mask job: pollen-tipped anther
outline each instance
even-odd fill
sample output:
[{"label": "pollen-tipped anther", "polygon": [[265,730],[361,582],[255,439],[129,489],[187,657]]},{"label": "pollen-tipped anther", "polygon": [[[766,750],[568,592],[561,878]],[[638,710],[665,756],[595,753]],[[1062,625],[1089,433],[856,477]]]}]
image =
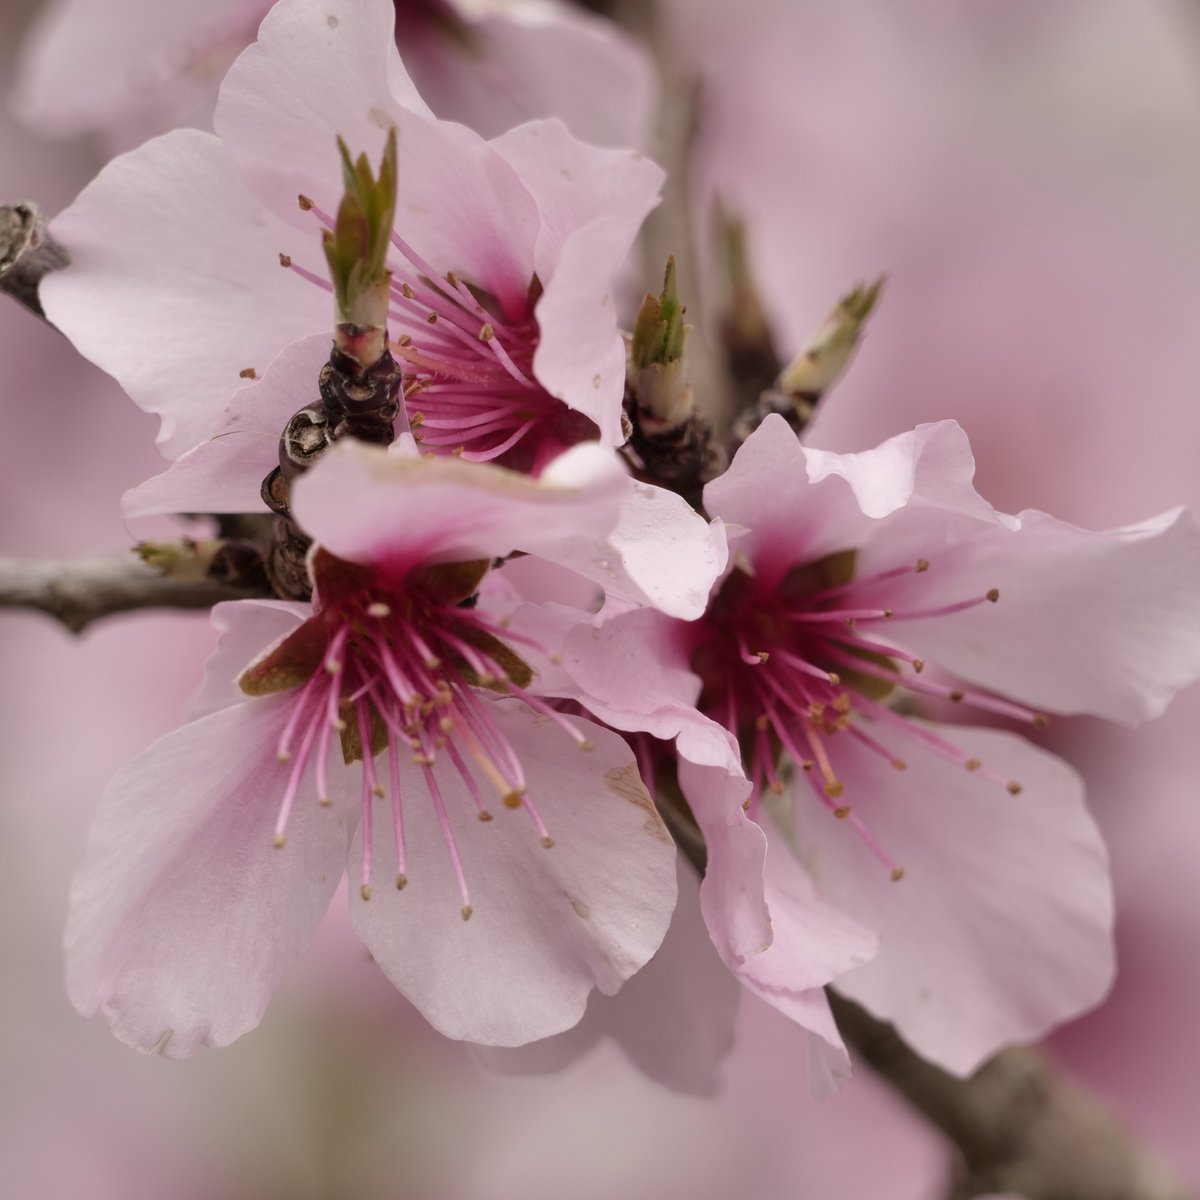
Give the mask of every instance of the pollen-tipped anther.
[{"label": "pollen-tipped anther", "polygon": [[460,909],[463,922],[468,921],[472,915],[474,909],[469,905],[465,905]]},{"label": "pollen-tipped anther", "polygon": [[369,901],[371,897],[371,885],[368,883],[363,883],[360,888],[360,895],[363,901]]},{"label": "pollen-tipped anther", "polygon": [[275,849],[282,849],[286,843],[286,837],[282,834],[275,834],[273,841],[273,845]]},{"label": "pollen-tipped anther", "polygon": [[1007,790],[1011,795],[1015,796],[1019,794],[1024,790],[1021,784],[1015,781],[1009,781],[1006,786]]},{"label": "pollen-tipped anther", "polygon": [[890,877],[893,882],[898,882],[904,878],[905,872],[903,867],[896,867],[892,869]]},{"label": "pollen-tipped anther", "polygon": [[986,599],[989,601],[994,603],[998,601],[1000,594],[999,589],[993,588],[986,593]]},{"label": "pollen-tipped anther", "polygon": [[555,843],[553,838],[547,835],[540,838],[540,843],[543,848],[549,849],[554,847]]}]

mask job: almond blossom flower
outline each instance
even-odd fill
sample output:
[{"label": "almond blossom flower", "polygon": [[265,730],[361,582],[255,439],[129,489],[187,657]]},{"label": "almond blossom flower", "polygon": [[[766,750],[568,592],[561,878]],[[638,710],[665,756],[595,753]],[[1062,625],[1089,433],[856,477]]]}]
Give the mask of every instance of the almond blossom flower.
[{"label": "almond blossom flower", "polygon": [[591,445],[571,451],[536,482],[497,468],[434,460],[345,441],[333,449],[295,485],[293,515],[318,544],[310,561],[316,589],[313,606],[246,600],[217,608],[222,635],[196,719],[162,739],[122,771],[105,793],[73,891],[67,938],[69,993],[82,1013],[104,1010],[120,1039],[173,1056],[226,1044],[255,1025],[283,971],[310,939],[350,861],[353,925],[384,972],[443,1034],[487,1044],[514,1045],[564,1030],[579,1020],[593,986],[611,994],[655,952],[666,930],[676,896],[674,849],[621,738],[584,720],[564,718],[531,693],[520,642],[470,603],[492,560],[520,548],[551,555],[565,527],[581,538],[601,536],[616,518],[628,480],[611,454]]},{"label": "almond blossom flower", "polygon": [[[439,116],[469,125],[488,137],[531,118],[559,116],[582,138],[605,145],[641,146],[646,136],[654,92],[645,55],[611,23],[554,0],[395,0],[395,37],[407,66]],[[61,136],[101,130],[123,148],[179,125],[209,126],[221,77],[252,37],[271,0],[211,0],[206,5],[167,0],[148,6],[121,0],[51,0],[38,13],[21,53],[13,103],[24,119],[41,133]]]},{"label": "almond blossom flower", "polygon": [[[1172,693],[1200,673],[1195,597],[1200,584],[1200,544],[1193,521],[1179,510],[1114,533],[1089,533],[1032,511],[1013,518],[996,512],[971,487],[973,464],[964,436],[952,422],[923,426],[863,454],[841,455],[804,448],[773,416],[740,449],[727,473],[706,488],[706,506],[743,534],[704,619],[688,624],[640,611],[566,636],[564,657],[577,699],[613,727],[676,739],[680,785],[708,845],[702,904],[717,949],[745,984],[837,1046],[820,993],[802,990],[837,976],[839,989],[897,1025],[907,1040],[933,1061],[964,1074],[1004,1042],[1031,1039],[1100,998],[1112,978],[1112,907],[1104,848],[1084,807],[1079,779],[1065,765],[1012,734],[974,728],[944,729],[910,715],[917,702],[964,706],[1010,724],[1043,725],[1045,712],[1087,712],[1130,722],[1161,713]],[[839,911],[880,935],[879,955],[846,973],[847,930],[836,940],[830,915]],[[797,955],[798,932],[812,941],[807,964]]]},{"label": "almond blossom flower", "polygon": [[658,191],[663,173],[638,153],[595,148],[578,141],[557,121],[532,121],[493,141],[432,116],[401,64],[391,34],[394,12],[388,0],[284,0],[265,18],[259,38],[226,76],[215,120],[219,136],[177,130],[113,162],[52,225],[73,263],[43,288],[47,314],[87,356],[116,376],[137,404],[164,417],[159,446],[173,459],[211,435],[235,391],[266,368],[282,347],[328,327],[329,298],[319,239],[342,195],[336,137],[374,159],[392,129],[399,145],[399,189],[391,256],[393,352],[407,373],[412,422],[430,449],[537,470],[564,446],[589,437],[620,443],[625,350],[616,324],[613,278]]}]

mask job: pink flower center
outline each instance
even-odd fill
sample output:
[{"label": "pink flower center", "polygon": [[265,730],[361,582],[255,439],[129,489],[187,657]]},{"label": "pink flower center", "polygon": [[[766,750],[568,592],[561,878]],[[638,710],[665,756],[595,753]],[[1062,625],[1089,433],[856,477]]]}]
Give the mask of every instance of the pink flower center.
[{"label": "pink flower center", "polygon": [[[402,755],[421,768],[426,801],[433,805],[458,886],[464,921],[473,912],[462,860],[453,831],[444,788],[447,771],[464,786],[480,822],[493,820],[486,797],[491,792],[509,809],[525,809],[544,848],[555,844],[529,792],[518,753],[494,716],[493,703],[480,689],[513,695],[550,720],[585,750],[592,744],[571,722],[524,689],[530,669],[500,638],[522,641],[469,608],[435,600],[414,585],[401,588],[340,591],[282,645],[242,676],[245,690],[256,691],[251,677],[282,668],[295,677],[297,665],[308,678],[295,689],[290,713],[278,745],[278,759],[291,765],[275,828],[275,846],[284,847],[288,822],[310,762],[314,763],[315,788],[320,804],[329,805],[328,770],[331,753],[341,753],[347,763],[361,758],[362,857],[360,895],[369,900],[372,881],[372,842],[376,801],[390,797],[390,817],[397,858],[396,888],[403,889],[408,880],[404,811],[411,799],[401,792]],[[386,784],[376,760],[386,752]]]},{"label": "pink flower center", "polygon": [[778,769],[781,751],[798,764],[815,795],[836,817],[847,821],[898,881],[904,874],[844,798],[846,788],[837,774],[830,751],[834,739],[852,740],[857,751],[879,756],[899,771],[908,765],[890,742],[912,742],[1017,795],[1021,786],[998,775],[940,735],[908,719],[887,702],[897,690],[962,704],[1042,727],[1046,716],[999,697],[931,680],[922,675],[926,663],[890,642],[886,627],[891,620],[937,619],[1000,599],[997,589],[954,603],[903,612],[878,605],[879,584],[930,569],[926,560],[861,579],[843,578],[854,567],[852,552],[794,568],[776,589],[766,589],[740,569],[728,576],[696,631],[691,663],[703,681],[700,709],[739,736],[753,789],[746,808],[756,818],[764,790],[783,793]]},{"label": "pink flower center", "polygon": [[[391,352],[406,366],[404,396],[415,439],[429,450],[478,462],[498,460],[504,465],[534,475],[571,444],[598,436],[594,423],[555,398],[536,380],[532,365],[540,334],[533,312],[533,296],[521,315],[506,317],[495,303],[452,273],[441,274],[393,230],[390,241],[398,253],[389,259]],[[332,292],[327,280],[285,256],[284,265],[309,282]],[[300,204],[330,230],[334,226],[330,215],[304,197]]]}]

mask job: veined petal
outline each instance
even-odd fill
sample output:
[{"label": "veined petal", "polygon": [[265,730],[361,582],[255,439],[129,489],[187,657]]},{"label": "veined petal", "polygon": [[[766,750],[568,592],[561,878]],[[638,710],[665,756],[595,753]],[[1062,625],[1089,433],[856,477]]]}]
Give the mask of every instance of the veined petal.
[{"label": "veined petal", "polygon": [[167,735],[121,771],[105,791],[74,886],[66,934],[67,984],[71,1000],[85,1016],[103,1009],[116,1035],[128,1044],[172,1057],[186,1057],[202,1045],[225,1046],[256,1025],[285,968],[310,940],[342,875],[352,811],[347,799],[349,773],[333,771],[335,807],[325,810],[312,801],[295,805],[286,848],[275,849],[272,834],[284,780],[274,752],[288,713],[288,699],[274,698],[224,708]]},{"label": "veined petal", "polygon": [[1060,760],[1007,733],[956,727],[952,740],[992,771],[1023,785],[1017,796],[910,743],[905,746],[908,770],[896,773],[882,757],[844,752],[838,738],[831,741],[831,754],[859,817],[905,873],[897,883],[844,821],[838,821],[797,782],[793,833],[800,857],[824,899],[880,932],[880,951],[872,961],[838,980],[838,989],[896,1025],[907,1041],[925,1057],[964,1076],[1005,1043],[1037,1040],[1046,1030],[1097,1003],[1108,989],[1114,970],[1112,935],[1113,905],[1105,848],[1084,804],[1079,777]]},{"label": "veined petal", "polygon": [[521,311],[533,274],[538,221],[536,204],[506,160],[477,133],[450,122],[437,122],[420,99],[401,62],[394,40],[394,7],[390,0],[292,0],[276,6],[263,22],[257,43],[246,50],[224,80],[213,123],[261,200],[312,233],[313,259],[303,265],[319,268],[317,225],[297,208],[297,194],[306,194],[331,214],[336,211],[342,188],[335,141],[340,135],[354,151],[377,160],[388,130],[395,127],[400,168],[396,223],[407,242],[441,271],[455,271],[491,292],[507,312]]},{"label": "veined petal", "polygon": [[317,334],[285,348],[271,363],[262,379],[236,393],[212,435],[176,460],[167,470],[128,491],[122,501],[126,518],[186,512],[222,513],[259,511],[262,507],[261,480],[277,466],[280,434],[294,413],[308,400],[318,401],[317,375],[330,353],[331,337],[327,334]]},{"label": "veined petal", "polygon": [[604,1037],[612,1038],[641,1072],[674,1091],[711,1096],[720,1088],[720,1062],[732,1048],[740,988],[715,953],[700,914],[697,882],[694,873],[680,861],[678,869],[679,897],[670,928],[658,952],[614,997],[592,992],[584,1018],[571,1030],[521,1047],[479,1048],[485,1065],[507,1074],[541,1074],[559,1071],[584,1055]]},{"label": "veined petal", "polygon": [[[957,674],[1015,698],[1055,712],[1084,712],[1129,722],[1160,715],[1175,692],[1200,676],[1200,532],[1189,513],[1176,509],[1137,526],[1106,532],[1085,531],[1035,511],[1021,513],[1012,527],[988,527],[935,557],[931,569],[904,589],[914,607],[931,607],[998,587],[1000,601],[935,620],[897,621],[886,631],[901,644]],[[897,592],[898,610],[906,598]]]},{"label": "veined petal", "polygon": [[603,538],[589,538],[572,532],[554,545],[543,545],[541,556],[571,569],[600,585],[608,598],[639,606],[648,605],[665,614],[689,621],[703,615],[711,586],[724,568],[729,554],[721,522],[708,523],[676,494],[649,484],[634,482],[624,500],[616,527]]},{"label": "veined petal", "polygon": [[[526,812],[504,810],[487,823],[474,820],[474,805],[463,783],[439,761],[435,771],[470,892],[472,916],[463,920],[456,877],[421,769],[408,762],[402,765],[401,791],[409,867],[403,891],[381,883],[367,900],[351,899],[353,925],[389,979],[447,1036],[490,1045],[515,1046],[571,1028],[582,1016],[592,987],[611,995],[659,949],[676,902],[675,849],[641,782],[629,749],[618,736],[581,720],[596,748],[587,752],[549,734],[543,719],[518,702],[498,701],[488,707],[522,761],[529,795],[555,844],[545,848]],[[373,867],[383,880],[396,873],[395,840],[383,812],[374,822]]]},{"label": "veined petal", "polygon": [[247,695],[238,687],[238,680],[248,665],[295,630],[312,612],[311,605],[271,599],[248,599],[219,603],[212,609],[212,621],[219,634],[218,645],[205,664],[205,679],[192,704],[190,718],[194,720],[207,714],[245,701]]},{"label": "veined petal", "polygon": [[603,150],[576,140],[560,121],[538,121],[522,125],[492,143],[516,169],[537,201],[541,220],[535,252],[536,269],[545,290],[535,310],[541,335],[533,364],[538,379],[550,393],[597,422],[604,442],[615,445],[621,443],[621,406],[625,381],[625,350],[617,325],[613,294],[615,277],[648,213],[657,205],[664,175],[661,169],[638,151]]},{"label": "veined petal", "polygon": [[980,521],[991,524],[1001,519],[973,489],[974,462],[965,434],[953,421],[921,426],[861,453],[843,455],[803,447],[781,417],[771,416],[747,439],[724,474],[704,489],[707,511],[748,531],[737,544],[763,580],[771,582],[795,565],[818,560],[830,554],[879,542],[899,562],[906,554],[889,519],[924,520],[917,532],[923,535],[926,550],[951,529],[974,530]]},{"label": "veined petal", "polygon": [[263,371],[281,347],[329,325],[329,296],[280,269],[278,255],[296,235],[252,198],[221,142],[209,134],[180,129],[109,163],[72,205],[51,222],[53,234],[71,255],[71,265],[44,278],[39,293],[49,319],[91,360],[115,377],[140,407],[163,418],[158,445],[166,457],[177,457],[211,435],[235,392],[247,383],[240,374],[249,367]]},{"label": "veined petal", "polygon": [[291,508],[300,526],[330,552],[342,558],[401,574],[416,563],[464,561],[502,556],[518,549],[533,553],[558,543],[565,527],[581,537],[604,535],[615,523],[631,483],[615,455],[594,443],[582,444],[562,454],[538,480],[497,467],[445,459],[413,457],[346,440],[336,445],[295,486]]}]

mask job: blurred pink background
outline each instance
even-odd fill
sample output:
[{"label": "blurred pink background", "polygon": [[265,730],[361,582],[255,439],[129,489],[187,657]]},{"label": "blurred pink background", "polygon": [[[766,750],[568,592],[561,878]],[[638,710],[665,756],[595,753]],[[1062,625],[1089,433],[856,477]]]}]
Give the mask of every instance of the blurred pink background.
[{"label": "blurred pink background", "polygon": [[[1092,527],[1129,522],[1178,503],[1200,504],[1200,10],[1185,2],[1083,0],[829,4],[771,0],[739,4],[736,22],[724,0],[675,0],[681,60],[708,67],[696,190],[718,192],[750,221],[757,268],[782,347],[795,350],[837,296],[858,279],[888,270],[888,290],[855,365],[822,414],[813,440],[838,449],[858,449],[920,421],[956,416],[975,443],[981,491],[1002,508],[1040,507]],[[320,940],[281,989],[261,1029],[231,1048],[178,1064],[135,1054],[71,1011],[62,990],[59,942],[68,887],[95,801],[112,770],[180,719],[212,640],[204,617],[170,613],[109,620],[74,639],[40,616],[3,614],[0,627],[6,676],[0,737],[6,784],[0,859],[0,940],[7,960],[0,989],[0,1172],[11,1195],[89,1200],[150,1198],[507,1200],[508,1196],[655,1199],[805,1196],[934,1200],[945,1176],[940,1140],[863,1072],[836,1101],[818,1107],[806,1097],[802,1042],[780,1017],[745,999],[723,1096],[710,1101],[671,1096],[644,1079],[608,1044],[559,1077],[507,1079],[482,1076],[464,1050],[438,1040],[379,979],[334,909]],[[1055,1037],[1050,1049],[1073,1075],[1110,1100],[1145,1137],[1200,1183],[1200,1069],[1192,1026],[1200,1001],[1200,893],[1195,736],[1200,696],[1193,688],[1162,720],[1135,732],[1061,721],[1048,739],[1083,771],[1114,854],[1122,972],[1110,1002]],[[0,297],[5,433],[0,446],[0,554],[117,554],[129,543],[117,510],[121,491],[158,469],[153,424],[49,329]],[[67,202],[101,162],[89,145],[43,143],[0,117],[0,199],[36,198],[52,213]],[[0,15],[0,72],[9,72],[29,0],[9,1]]]}]

